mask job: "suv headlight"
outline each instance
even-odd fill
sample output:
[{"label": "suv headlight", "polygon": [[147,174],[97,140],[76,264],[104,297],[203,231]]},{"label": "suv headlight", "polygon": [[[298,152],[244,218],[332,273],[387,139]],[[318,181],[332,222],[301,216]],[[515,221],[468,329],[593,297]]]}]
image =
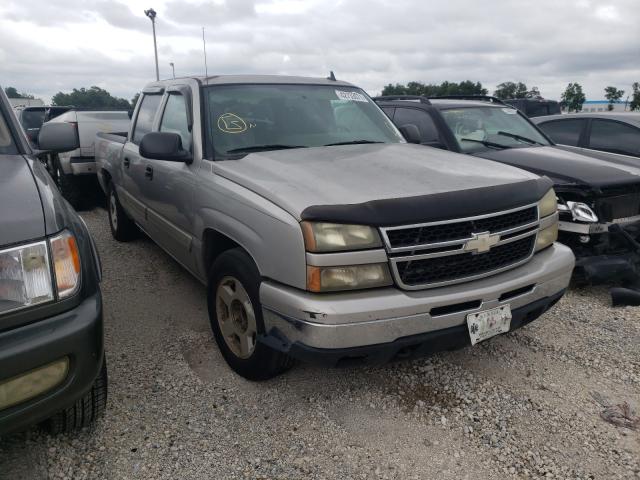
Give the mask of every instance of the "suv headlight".
[{"label": "suv headlight", "polygon": [[[50,239],[6,249],[0,251],[0,314],[52,301],[56,298],[61,299],[66,298],[74,294],[79,287],[80,273],[80,258],[75,238],[70,232],[66,231]],[[53,270],[50,262],[50,258],[53,262]]]},{"label": "suv headlight", "polygon": [[597,214],[586,204],[581,202],[567,201],[558,205],[558,210],[561,212],[570,212],[573,220],[591,223],[595,223],[599,220]]},{"label": "suv headlight", "polygon": [[537,235],[535,249],[536,252],[544,249],[550,246],[557,240],[558,234],[558,218],[557,209],[558,211],[557,198],[554,189],[550,189],[542,198],[538,203],[538,208],[540,220],[540,229]]},{"label": "suv headlight", "polygon": [[367,249],[381,247],[382,243],[377,230],[371,227],[362,225],[351,225],[320,222],[305,222],[301,223],[302,230],[307,251],[317,253]]}]

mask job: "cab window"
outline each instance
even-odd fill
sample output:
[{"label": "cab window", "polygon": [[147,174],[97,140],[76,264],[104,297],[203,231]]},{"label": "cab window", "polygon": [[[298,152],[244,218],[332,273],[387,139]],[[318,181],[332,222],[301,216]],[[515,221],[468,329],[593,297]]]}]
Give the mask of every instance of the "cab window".
[{"label": "cab window", "polygon": [[171,94],[168,98],[164,111],[160,127],[160,132],[170,132],[180,135],[182,142],[182,148],[189,151],[191,147],[191,133],[188,127],[188,122],[186,106],[184,97],[179,94]]},{"label": "cab window", "polygon": [[538,125],[540,129],[544,131],[553,141],[559,144],[573,146],[578,146],[580,137],[585,123],[585,119],[567,119],[565,120],[558,120],[546,122]]},{"label": "cab window", "polygon": [[162,96],[158,94],[153,95],[144,95],[141,106],[138,112],[132,140],[134,144],[138,145],[144,136],[148,133],[152,131],[154,118],[160,104]]},{"label": "cab window", "polygon": [[421,110],[410,108],[397,108],[394,118],[394,123],[399,127],[409,124],[413,124],[419,129],[420,133],[421,142],[433,142],[438,141],[439,137],[438,132],[433,120],[429,114]]},{"label": "cab window", "polygon": [[4,120],[1,114],[0,117],[0,154],[16,154],[17,151],[13,142],[12,137],[7,125]]},{"label": "cab window", "polygon": [[622,123],[609,120],[595,119],[592,121],[589,148],[628,155],[640,156],[640,129]]}]

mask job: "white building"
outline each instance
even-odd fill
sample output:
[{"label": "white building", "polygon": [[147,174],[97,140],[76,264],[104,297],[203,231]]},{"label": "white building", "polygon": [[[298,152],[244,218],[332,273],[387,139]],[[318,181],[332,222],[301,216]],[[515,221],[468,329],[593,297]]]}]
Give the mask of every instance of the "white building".
[{"label": "white building", "polygon": [[[608,108],[609,100],[586,100],[583,105],[581,112],[585,113],[604,112],[609,111]],[[617,112],[629,111],[628,103],[623,101],[613,102],[613,107],[614,107],[612,111]]]},{"label": "white building", "polygon": [[20,107],[37,106],[43,106],[45,105],[43,100],[39,99],[14,98],[8,98],[9,101],[12,108]]}]

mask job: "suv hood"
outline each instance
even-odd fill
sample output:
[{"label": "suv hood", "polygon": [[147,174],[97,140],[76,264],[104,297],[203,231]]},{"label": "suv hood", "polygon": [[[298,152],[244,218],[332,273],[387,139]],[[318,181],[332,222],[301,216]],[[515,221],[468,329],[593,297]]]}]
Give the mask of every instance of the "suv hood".
[{"label": "suv hood", "polygon": [[597,188],[640,183],[640,169],[628,163],[610,161],[593,157],[551,146],[542,147],[527,147],[480,152],[473,155],[501,162],[528,170],[532,172],[550,177],[556,185],[579,184]]},{"label": "suv hood", "polygon": [[[523,182],[538,182],[538,176],[512,167],[434,148],[408,144],[375,144],[323,147],[272,151],[250,154],[238,160],[214,162],[214,172],[259,194],[287,211],[300,221],[307,207],[339,205],[343,207],[387,200],[396,202],[401,199],[430,197],[444,202],[444,197],[438,195],[453,195],[457,192],[481,191],[486,188],[519,185]],[[459,207],[468,215],[482,206],[482,196],[472,202],[458,201]],[[414,204],[414,215],[424,218],[426,204]],[[530,194],[540,198],[537,191]]]},{"label": "suv hood", "polygon": [[0,215],[0,222],[3,226],[0,230],[0,246],[4,246],[45,237],[45,228],[44,215],[40,197],[32,172],[26,159],[20,155],[0,155],[0,203],[2,207]]}]

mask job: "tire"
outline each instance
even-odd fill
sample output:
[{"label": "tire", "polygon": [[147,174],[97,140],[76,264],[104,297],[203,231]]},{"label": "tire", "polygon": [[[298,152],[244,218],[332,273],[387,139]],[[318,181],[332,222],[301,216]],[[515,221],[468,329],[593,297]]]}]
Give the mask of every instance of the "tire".
[{"label": "tire", "polygon": [[63,197],[71,204],[73,208],[77,210],[82,208],[84,204],[83,202],[84,194],[83,183],[80,179],[73,175],[65,174],[61,167],[57,157],[53,162],[53,176],[56,184]]},{"label": "tire", "polygon": [[138,232],[137,227],[133,221],[131,220],[122,207],[117,196],[114,185],[111,181],[108,187],[107,202],[108,218],[111,231],[113,238],[121,242],[125,242],[131,240],[136,237]]},{"label": "tire", "polygon": [[103,416],[107,404],[108,382],[106,359],[103,357],[102,367],[92,386],[90,391],[69,407],[57,413],[45,422],[43,426],[51,434],[69,433],[89,426],[95,422],[99,417]]},{"label": "tire", "polygon": [[294,364],[293,359],[284,353],[276,351],[257,341],[258,336],[265,332],[261,306],[259,299],[260,274],[253,260],[240,247],[226,251],[217,258],[211,269],[208,288],[208,306],[211,325],[217,345],[228,365],[237,373],[248,380],[259,381],[270,379],[290,369]]}]

